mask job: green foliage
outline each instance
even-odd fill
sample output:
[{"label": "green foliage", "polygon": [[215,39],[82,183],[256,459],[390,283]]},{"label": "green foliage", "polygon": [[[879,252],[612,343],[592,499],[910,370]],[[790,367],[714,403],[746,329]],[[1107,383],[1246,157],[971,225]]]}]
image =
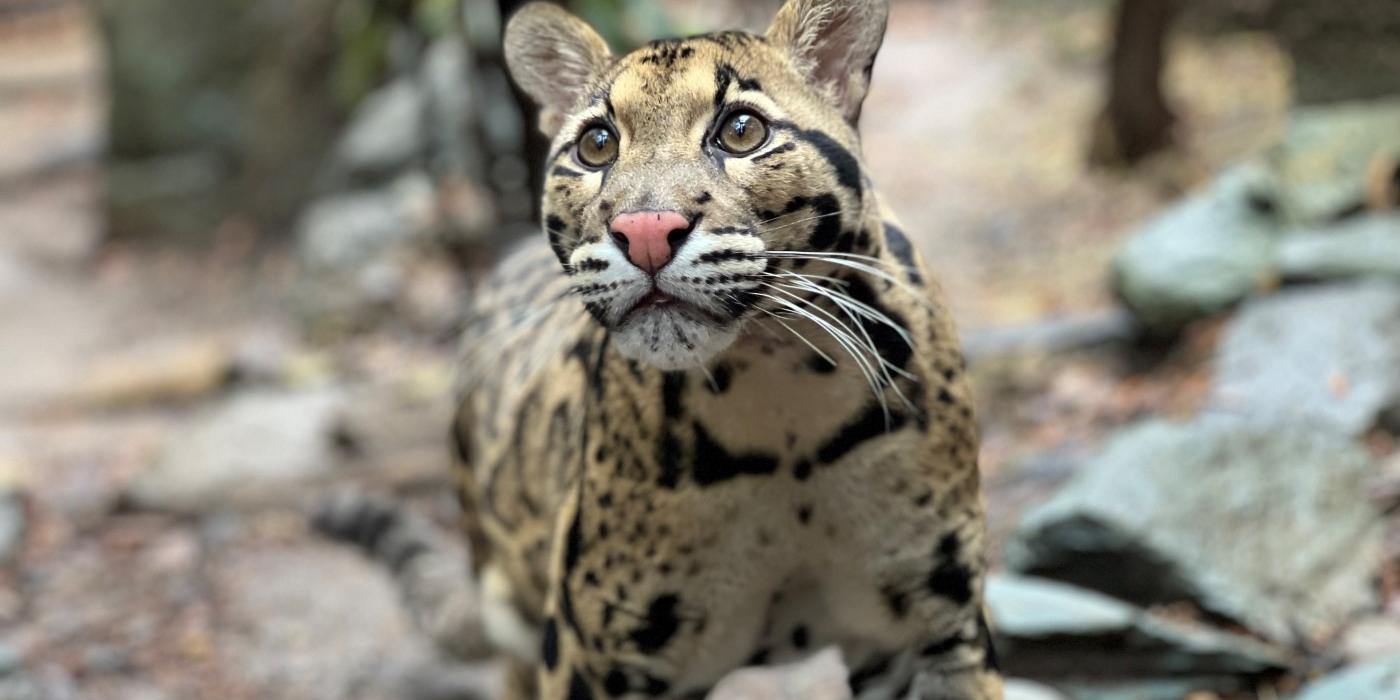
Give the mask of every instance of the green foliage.
[{"label": "green foliage", "polygon": [[632,50],[652,39],[678,35],[676,29],[660,5],[652,0],[572,0],[567,4],[579,15],[597,29],[615,51],[624,52]]}]

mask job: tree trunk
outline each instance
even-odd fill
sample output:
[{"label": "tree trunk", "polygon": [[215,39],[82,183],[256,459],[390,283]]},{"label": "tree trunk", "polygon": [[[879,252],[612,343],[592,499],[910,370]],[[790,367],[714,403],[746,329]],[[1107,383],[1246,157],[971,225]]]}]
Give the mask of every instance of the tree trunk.
[{"label": "tree trunk", "polygon": [[1172,145],[1175,117],[1163,93],[1162,76],[1166,61],[1166,42],[1179,8],[1179,0],[1123,0],[1120,4],[1114,30],[1114,42],[1108,68],[1107,103],[1097,123],[1091,161],[1102,164],[1130,164]]}]

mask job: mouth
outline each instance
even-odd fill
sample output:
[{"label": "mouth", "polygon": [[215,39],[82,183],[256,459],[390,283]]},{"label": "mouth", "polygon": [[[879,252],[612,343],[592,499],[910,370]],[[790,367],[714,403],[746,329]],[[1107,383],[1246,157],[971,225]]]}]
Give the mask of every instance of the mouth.
[{"label": "mouth", "polygon": [[626,322],[649,313],[676,313],[698,322],[710,325],[716,325],[720,323],[720,319],[703,309],[663,291],[654,286],[649,291],[635,302],[623,315],[621,319],[622,324]]}]

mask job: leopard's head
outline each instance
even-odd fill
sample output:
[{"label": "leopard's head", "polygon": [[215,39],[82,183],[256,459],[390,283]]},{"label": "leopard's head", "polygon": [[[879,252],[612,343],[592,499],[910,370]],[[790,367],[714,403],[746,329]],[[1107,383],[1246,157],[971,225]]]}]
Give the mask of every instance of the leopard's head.
[{"label": "leopard's head", "polygon": [[554,4],[527,5],[510,20],[505,35],[505,57],[515,81],[540,105],[540,127],[553,139],[548,158],[542,210],[545,234],[573,284],[573,293],[610,332],[614,346],[624,355],[667,370],[699,366],[734,343],[747,323],[794,303],[776,283],[814,258],[849,253],[869,245],[871,234],[861,228],[868,202],[855,127],[887,21],[887,0],[788,0],[764,35],[728,32],[654,42],[616,58],[593,28]]}]

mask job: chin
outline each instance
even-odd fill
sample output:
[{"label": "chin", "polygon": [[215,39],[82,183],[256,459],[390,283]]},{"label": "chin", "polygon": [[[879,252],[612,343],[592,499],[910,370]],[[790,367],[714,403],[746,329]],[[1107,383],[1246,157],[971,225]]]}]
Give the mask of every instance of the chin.
[{"label": "chin", "polygon": [[719,326],[710,321],[697,319],[681,311],[657,308],[645,310],[633,314],[613,330],[611,343],[622,355],[665,371],[683,370],[705,366],[709,361],[732,345],[738,337],[738,323],[734,322]]}]

